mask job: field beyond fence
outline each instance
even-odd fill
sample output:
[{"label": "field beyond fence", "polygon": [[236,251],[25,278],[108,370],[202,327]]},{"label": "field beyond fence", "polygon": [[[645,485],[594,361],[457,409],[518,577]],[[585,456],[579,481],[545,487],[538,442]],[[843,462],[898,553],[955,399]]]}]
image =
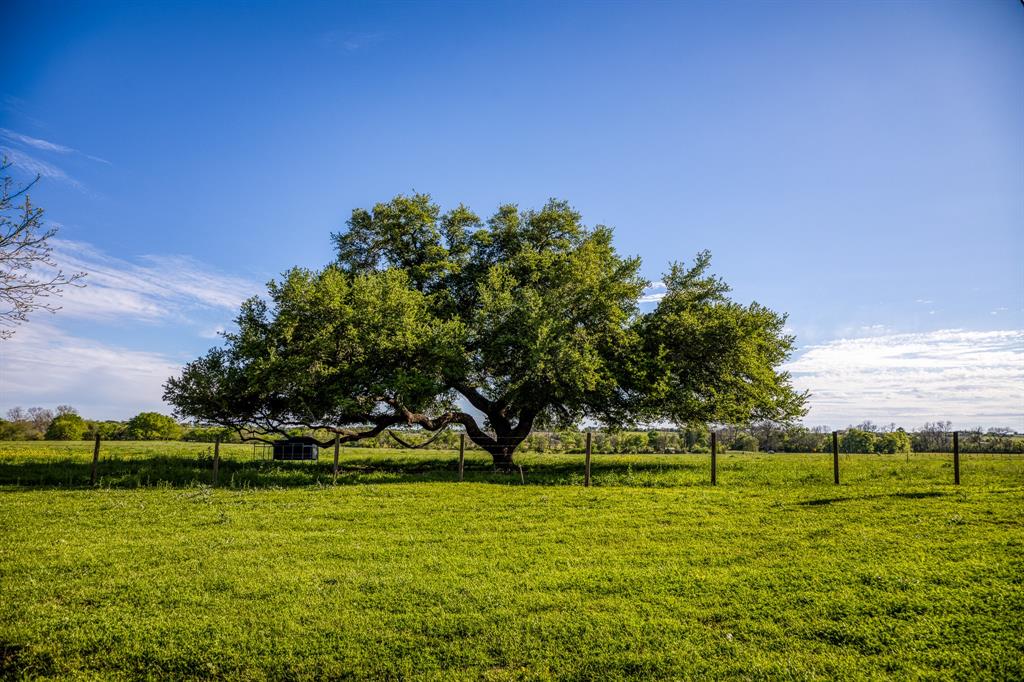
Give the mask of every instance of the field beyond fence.
[{"label": "field beyond fence", "polygon": [[323,679],[853,679],[876,678],[1023,679],[1024,660],[1024,457],[965,453],[957,487],[951,454],[840,455],[842,483],[834,485],[832,454],[718,453],[718,486],[711,486],[708,455],[592,455],[591,487],[584,487],[585,455],[516,455],[523,474],[496,472],[488,456],[467,451],[463,484],[458,482],[458,451],[342,449],[336,482],[331,451],[315,463],[256,460],[250,445],[221,444],[217,487],[211,486],[214,445],[203,443],[103,442],[95,486],[90,484],[93,444],[85,442],[0,442],[0,678]]},{"label": "field beyond fence", "polygon": [[[249,444],[222,443],[216,448],[219,458],[216,484],[230,488],[402,482],[458,482],[458,451],[342,448],[339,458],[338,476],[333,475],[333,453],[323,448],[318,461],[273,461]],[[96,469],[96,486],[125,488],[163,486],[175,487],[213,484],[215,444],[166,441],[103,441]],[[0,442],[0,487],[76,488],[90,486],[94,443],[89,442]],[[671,487],[704,485],[710,483],[711,459],[710,453],[612,455],[595,453],[591,460],[593,486]],[[717,456],[717,484],[738,486],[818,484],[833,482],[833,453],[761,453],[719,452]],[[851,486],[887,483],[946,485],[954,482],[954,459],[952,453],[912,453],[877,455],[839,453],[838,461],[842,484]],[[586,454],[516,454],[521,471],[496,472],[486,452],[466,450],[465,481],[505,484],[548,485],[583,485],[586,478]],[[964,482],[985,483],[1024,483],[1024,455],[991,453],[964,453],[960,457]]]}]

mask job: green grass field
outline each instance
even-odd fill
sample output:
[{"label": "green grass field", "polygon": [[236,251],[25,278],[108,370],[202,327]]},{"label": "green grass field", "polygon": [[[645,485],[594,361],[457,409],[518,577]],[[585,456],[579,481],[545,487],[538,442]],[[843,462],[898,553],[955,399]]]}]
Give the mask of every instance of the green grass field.
[{"label": "green grass field", "polygon": [[330,464],[251,462],[251,446],[224,446],[219,488],[209,488],[209,445],[176,443],[104,443],[98,489],[87,487],[92,444],[0,443],[0,674],[8,678],[455,679],[611,679],[632,678],[861,679],[866,678],[1023,679],[1024,668],[1024,457],[965,455],[960,487],[953,486],[950,455],[842,456],[843,485],[832,485],[831,455],[719,455],[719,487],[707,485],[709,456],[594,456],[593,488],[583,488],[583,457],[522,455],[523,477],[494,473],[480,454],[468,459],[465,484],[456,482],[455,453],[342,450],[342,473],[332,486]]}]

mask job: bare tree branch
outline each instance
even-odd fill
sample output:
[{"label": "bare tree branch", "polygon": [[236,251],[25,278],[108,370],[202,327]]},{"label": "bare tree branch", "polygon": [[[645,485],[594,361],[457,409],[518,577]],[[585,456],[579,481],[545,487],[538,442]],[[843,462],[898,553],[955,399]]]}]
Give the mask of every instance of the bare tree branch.
[{"label": "bare tree branch", "polygon": [[[27,321],[30,313],[37,311],[56,312],[61,307],[48,302],[50,298],[60,296],[66,286],[81,287],[80,280],[87,275],[83,272],[66,274],[53,259],[50,241],[57,233],[57,227],[45,228],[43,222],[44,210],[33,205],[27,191],[39,181],[39,176],[19,189],[14,189],[14,179],[6,173],[12,164],[5,157],[0,163],[0,173],[4,173],[0,186],[0,340],[14,336],[14,328]],[[15,200],[22,197],[21,203],[16,205]],[[39,269],[46,273],[39,277]]]}]

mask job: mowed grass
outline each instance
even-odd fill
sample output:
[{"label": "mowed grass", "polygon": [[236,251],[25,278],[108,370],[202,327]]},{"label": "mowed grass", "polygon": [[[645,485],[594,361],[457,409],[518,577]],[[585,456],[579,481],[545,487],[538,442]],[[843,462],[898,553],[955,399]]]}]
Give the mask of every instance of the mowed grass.
[{"label": "mowed grass", "polygon": [[319,463],[251,462],[251,446],[224,446],[219,488],[210,488],[209,446],[178,443],[104,443],[99,487],[87,487],[92,444],[0,444],[0,670],[6,677],[312,679],[545,679],[690,678],[811,679],[860,678],[1023,679],[1024,659],[1024,458],[965,455],[960,486],[953,486],[950,455],[842,456],[843,485],[832,485],[831,455],[719,455],[719,486],[707,485],[709,456],[594,456],[594,487],[584,489],[582,456],[522,455],[523,476],[494,473],[483,456],[470,454],[464,483],[458,484],[455,452],[343,450],[337,486],[332,484],[330,453]]}]

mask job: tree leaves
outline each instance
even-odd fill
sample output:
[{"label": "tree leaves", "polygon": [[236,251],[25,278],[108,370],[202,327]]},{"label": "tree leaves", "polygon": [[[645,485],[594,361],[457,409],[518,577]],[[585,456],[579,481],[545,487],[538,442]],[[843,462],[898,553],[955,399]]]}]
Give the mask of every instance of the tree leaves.
[{"label": "tree leaves", "polygon": [[[639,300],[648,282],[639,275],[640,260],[618,255],[608,227],[588,228],[567,202],[551,200],[539,210],[520,211],[514,204],[502,205],[486,223],[464,205],[444,214],[428,195],[415,194],[353,211],[345,231],[334,235],[338,260],[320,271],[293,269],[268,286],[269,302],[253,299],[241,306],[237,333],[228,335],[226,344],[187,366],[181,378],[168,381],[166,398],[185,416],[215,423],[252,426],[280,432],[291,426],[338,428],[354,424],[417,423],[434,429],[458,420],[477,443],[496,454],[514,449],[536,423],[560,428],[590,418],[615,427],[643,421],[701,422],[791,418],[801,414],[806,396],[794,392],[787,375],[776,370],[792,350],[793,339],[783,332],[785,317],[755,303],[745,306],[728,300],[728,285],[709,273],[711,255],[702,251],[690,267],[674,264],[664,278],[667,293],[652,313],[640,314]],[[457,410],[457,393],[483,413],[494,437],[481,433],[473,417]]]}]

